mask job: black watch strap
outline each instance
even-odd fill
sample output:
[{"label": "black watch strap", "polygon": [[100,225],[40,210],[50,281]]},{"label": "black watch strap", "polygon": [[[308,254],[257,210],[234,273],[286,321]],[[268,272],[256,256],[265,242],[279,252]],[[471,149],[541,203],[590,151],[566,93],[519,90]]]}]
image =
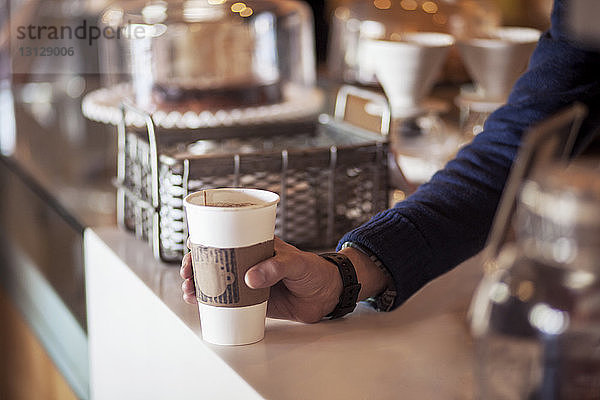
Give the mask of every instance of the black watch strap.
[{"label": "black watch strap", "polygon": [[[392,286],[388,286],[383,292],[378,295],[364,300],[369,304],[374,307],[377,311],[388,312],[393,308],[397,295],[396,289]],[[342,245],[341,249],[351,247],[366,255],[385,275],[389,281],[393,282],[393,277],[390,272],[379,259],[378,257],[367,248],[357,243],[347,241]]]},{"label": "black watch strap", "polygon": [[356,272],[354,266],[348,257],[339,253],[322,253],[320,256],[336,265],[340,273],[342,279],[343,289],[338,303],[332,312],[327,317],[334,319],[339,318],[351,312],[355,309],[361,287],[360,283],[358,283]]}]

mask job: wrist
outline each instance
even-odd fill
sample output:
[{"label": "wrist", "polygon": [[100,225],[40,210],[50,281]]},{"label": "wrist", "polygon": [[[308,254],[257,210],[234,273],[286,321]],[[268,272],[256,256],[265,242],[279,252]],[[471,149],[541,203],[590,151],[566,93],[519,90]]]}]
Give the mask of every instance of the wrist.
[{"label": "wrist", "polygon": [[338,252],[345,255],[351,260],[355,268],[358,280],[361,284],[361,289],[358,300],[361,301],[371,297],[375,297],[393,285],[389,276],[368,257],[367,255],[356,249],[351,247],[346,247]]},{"label": "wrist", "polygon": [[361,286],[358,281],[355,268],[350,258],[338,252],[336,253],[323,253],[319,255],[331,264],[335,265],[338,270],[342,283],[342,290],[337,303],[331,312],[325,316],[335,320],[355,310]]},{"label": "wrist", "polygon": [[324,304],[324,308],[323,315],[325,316],[329,314],[334,310],[338,303],[343,291],[343,283],[341,275],[339,270],[336,265],[318,256],[321,260],[326,261],[330,269],[331,277],[328,281],[333,283],[329,288],[328,294],[326,296],[326,303]]}]

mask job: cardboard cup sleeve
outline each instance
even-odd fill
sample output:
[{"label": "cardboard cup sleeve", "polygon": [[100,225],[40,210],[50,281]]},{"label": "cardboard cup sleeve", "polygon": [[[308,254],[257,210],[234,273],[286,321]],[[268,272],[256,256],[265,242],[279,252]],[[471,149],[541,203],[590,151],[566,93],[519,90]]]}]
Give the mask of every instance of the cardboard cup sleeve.
[{"label": "cardboard cup sleeve", "polygon": [[250,306],[262,303],[268,300],[270,288],[258,289],[252,289],[246,285],[244,278],[247,270],[256,264],[273,256],[274,252],[274,240],[270,240],[246,247],[232,248],[221,248],[209,247],[191,243],[192,260],[197,299],[199,303],[217,307],[233,308]]}]

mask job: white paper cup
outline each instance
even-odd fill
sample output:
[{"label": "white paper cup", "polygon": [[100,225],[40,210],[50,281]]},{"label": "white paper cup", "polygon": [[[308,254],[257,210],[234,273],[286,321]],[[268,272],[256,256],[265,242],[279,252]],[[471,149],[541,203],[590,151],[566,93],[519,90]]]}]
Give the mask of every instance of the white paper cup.
[{"label": "white paper cup", "polygon": [[267,302],[267,300],[257,305],[244,307],[235,308],[215,307],[198,302],[203,339],[207,342],[220,345],[242,345],[255,343],[262,340],[264,336]]},{"label": "white paper cup", "polygon": [[[226,254],[242,255],[253,249],[264,245],[271,246],[274,235],[276,208],[279,198],[277,194],[267,191],[252,189],[225,188],[227,189],[209,189],[191,194],[184,199],[190,241],[192,246],[203,250],[193,250],[195,268],[204,258],[195,254],[205,255],[227,250]],[[231,303],[215,305],[218,294],[227,289],[232,282],[237,282],[240,288],[236,293],[243,297],[244,290],[248,289],[240,273],[235,277],[218,262],[210,262],[214,270],[199,272],[195,269],[195,279],[202,329],[203,339],[214,344],[225,345],[238,345],[254,343],[263,339],[267,300],[257,304]],[[214,283],[207,288],[206,279]],[[198,289],[204,284],[204,293]],[[261,256],[256,262],[267,257]],[[248,260],[237,260],[241,262]]]}]

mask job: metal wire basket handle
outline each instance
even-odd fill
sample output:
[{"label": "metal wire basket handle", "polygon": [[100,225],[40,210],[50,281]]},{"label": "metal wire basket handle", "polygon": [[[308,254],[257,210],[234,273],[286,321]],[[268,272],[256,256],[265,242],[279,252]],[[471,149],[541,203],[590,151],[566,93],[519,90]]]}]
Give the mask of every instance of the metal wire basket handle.
[{"label": "metal wire basket handle", "polygon": [[[118,138],[118,151],[117,174],[116,184],[117,190],[117,222],[121,227],[125,227],[124,202],[127,195],[134,198],[139,204],[144,206],[153,210],[152,231],[153,235],[152,240],[153,253],[156,258],[162,259],[160,240],[161,229],[160,218],[160,201],[157,140],[154,122],[150,114],[139,109],[128,102],[121,103],[121,118],[117,126]],[[129,112],[142,117],[146,125],[146,131],[148,136],[151,179],[151,199],[149,203],[140,198],[133,193],[129,193],[125,184],[126,164],[126,147],[127,124],[126,117]]]},{"label": "metal wire basket handle", "polygon": [[[336,98],[333,118],[338,124],[343,125],[362,128],[381,135],[388,138],[392,119],[390,106],[386,97],[370,90],[361,89],[350,85],[342,85],[338,91]],[[389,177],[389,183],[391,187],[411,193],[415,191],[417,186],[408,181],[398,163],[394,154],[389,152],[387,161]],[[349,103],[355,99],[366,101],[364,112],[362,115],[356,115],[352,113],[348,113]],[[378,126],[366,126],[360,123],[365,115],[373,116],[377,115],[380,118]],[[366,109],[371,106],[371,113]]]}]

